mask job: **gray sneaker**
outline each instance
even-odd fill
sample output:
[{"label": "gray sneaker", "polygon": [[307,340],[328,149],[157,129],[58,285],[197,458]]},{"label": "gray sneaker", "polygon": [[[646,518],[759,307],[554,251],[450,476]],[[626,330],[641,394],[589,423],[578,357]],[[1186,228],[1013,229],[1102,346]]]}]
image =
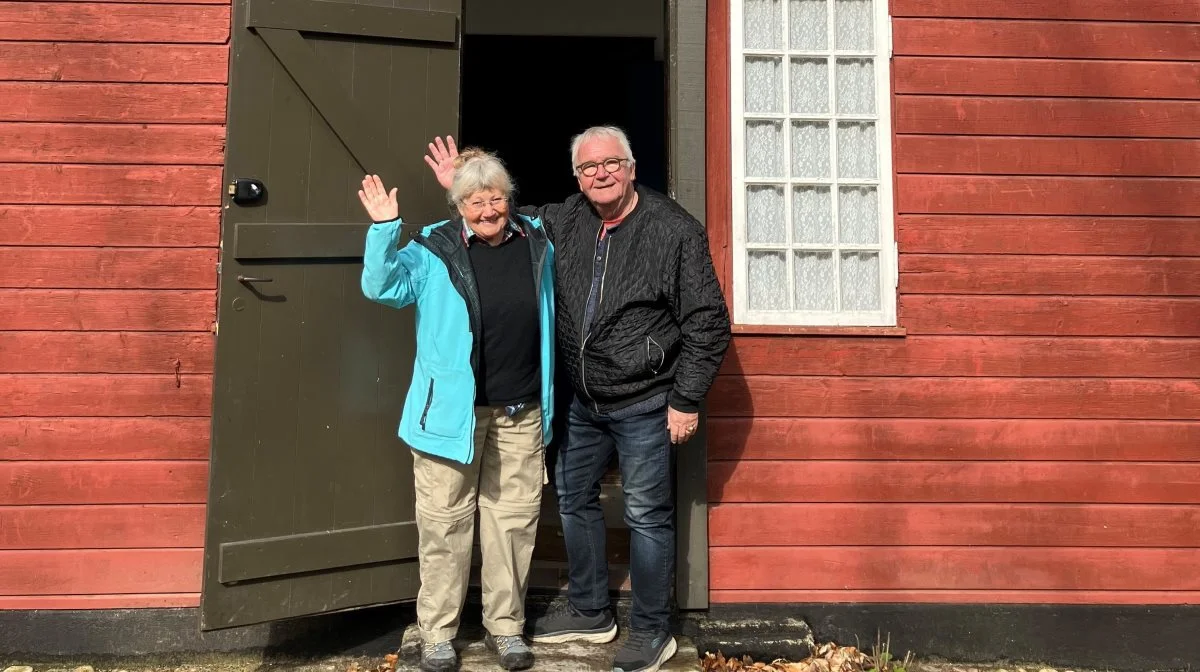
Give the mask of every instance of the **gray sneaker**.
[{"label": "gray sneaker", "polygon": [[531,640],[536,643],[555,643],[578,642],[603,643],[611,642],[617,636],[617,625],[610,609],[605,609],[595,616],[588,616],[581,613],[568,602],[533,621],[529,630]]},{"label": "gray sneaker", "polygon": [[423,672],[452,672],[458,669],[458,657],[450,641],[433,643],[425,643],[422,647],[419,669]]},{"label": "gray sneaker", "polygon": [[534,654],[521,636],[494,636],[489,633],[485,638],[485,643],[488,649],[498,654],[499,665],[506,670],[524,670],[532,667],[534,660]]},{"label": "gray sneaker", "polygon": [[655,672],[668,660],[676,654],[677,644],[673,636],[665,631],[631,631],[629,637],[617,653],[613,665],[613,672]]}]

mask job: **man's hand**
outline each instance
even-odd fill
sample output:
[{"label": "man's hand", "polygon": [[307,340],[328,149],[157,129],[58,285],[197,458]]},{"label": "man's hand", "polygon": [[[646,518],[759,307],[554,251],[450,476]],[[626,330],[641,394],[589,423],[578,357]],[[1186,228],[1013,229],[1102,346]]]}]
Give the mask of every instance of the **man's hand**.
[{"label": "man's hand", "polygon": [[376,175],[366,175],[362,182],[362,189],[358,190],[358,195],[369,216],[376,222],[385,222],[397,219],[398,215],[397,188],[393,188],[390,193],[386,191],[381,179]]},{"label": "man's hand", "polygon": [[454,160],[459,155],[454,138],[446,135],[445,143],[441,137],[435,137],[435,141],[428,144],[429,153],[423,158],[433,171],[440,185],[447,190],[451,188],[455,171]]},{"label": "man's hand", "polygon": [[667,423],[670,434],[671,443],[676,444],[683,443],[690,439],[696,431],[698,426],[698,413],[685,413],[668,406],[667,417]]}]

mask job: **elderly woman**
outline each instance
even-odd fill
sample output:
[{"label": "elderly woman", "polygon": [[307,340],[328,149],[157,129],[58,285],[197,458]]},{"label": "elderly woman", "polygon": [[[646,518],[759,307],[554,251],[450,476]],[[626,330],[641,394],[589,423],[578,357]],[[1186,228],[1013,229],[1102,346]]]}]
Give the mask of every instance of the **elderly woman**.
[{"label": "elderly woman", "polygon": [[401,231],[395,188],[388,192],[377,175],[366,175],[358,195],[374,223],[367,234],[361,287],[368,299],[397,308],[416,304],[416,353],[412,379],[399,424],[399,435],[413,450],[421,583],[417,605],[418,621],[424,640],[420,668],[428,672],[457,669],[458,659],[450,640],[456,636],[470,570],[476,508],[480,515],[483,619],[488,644],[506,670],[529,668],[534,656],[522,637],[525,599],[544,476],[544,446],[550,441],[554,342],[553,249],[538,220],[509,212],[514,183],[500,161],[493,155],[475,149],[460,154],[448,201],[459,216],[424,227],[403,249],[397,249]]}]

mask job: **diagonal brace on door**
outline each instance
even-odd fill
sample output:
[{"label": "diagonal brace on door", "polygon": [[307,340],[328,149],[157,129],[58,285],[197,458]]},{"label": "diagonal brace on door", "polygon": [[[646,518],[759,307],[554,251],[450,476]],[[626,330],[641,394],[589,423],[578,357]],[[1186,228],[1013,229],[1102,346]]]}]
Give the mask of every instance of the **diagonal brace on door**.
[{"label": "diagonal brace on door", "polygon": [[401,174],[388,150],[388,137],[386,129],[354,103],[350,95],[327,67],[317,59],[316,55],[297,30],[258,27],[256,31],[343,144],[365,172],[381,174],[385,180],[395,180]]},{"label": "diagonal brace on door", "polygon": [[250,28],[273,28],[358,37],[370,37],[401,40],[455,44],[458,37],[458,19],[455,13],[424,10],[402,9],[317,0],[251,0],[248,4],[246,25]]}]

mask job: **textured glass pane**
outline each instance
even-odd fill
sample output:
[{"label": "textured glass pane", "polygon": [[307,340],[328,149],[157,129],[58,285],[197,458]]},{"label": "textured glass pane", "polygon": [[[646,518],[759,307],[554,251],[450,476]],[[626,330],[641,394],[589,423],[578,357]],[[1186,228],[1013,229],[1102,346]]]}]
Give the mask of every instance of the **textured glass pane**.
[{"label": "textured glass pane", "polygon": [[792,124],[791,145],[792,176],[800,178],[830,178],[830,168],[829,125],[825,122],[796,122]]},{"label": "textured glass pane", "polygon": [[866,51],[873,50],[873,34],[874,20],[872,8],[872,0],[835,0],[834,10],[835,18],[835,47],[839,50],[861,50]]},{"label": "textured glass pane", "polygon": [[789,310],[786,271],[786,258],[784,252],[761,252],[749,251],[748,256],[747,276],[749,308],[755,310]]},{"label": "textured glass pane", "polygon": [[782,96],[782,60],[774,58],[747,57],[745,67],[745,109],[747,113],[765,112],[772,113],[783,112],[781,100]]},{"label": "textured glass pane", "polygon": [[792,59],[790,70],[790,104],[792,113],[828,113],[829,107],[828,98],[829,94],[828,65],[826,59]]},{"label": "textured glass pane", "polygon": [[748,121],[746,125],[746,176],[751,177],[784,177],[782,122],[770,121]]},{"label": "textured glass pane", "polygon": [[744,0],[745,11],[744,18],[744,46],[748,49],[779,49],[781,45],[782,30],[781,5],[780,0]]},{"label": "textured glass pane", "polygon": [[808,310],[831,311],[836,309],[835,296],[837,282],[835,277],[834,264],[832,252],[824,251],[815,252],[814,251],[795,252],[795,300],[797,310]]},{"label": "textured glass pane", "polygon": [[876,162],[877,158],[875,135],[875,127],[873,123],[856,123],[844,122],[838,124],[837,136],[838,176],[844,178],[877,178]]},{"label": "textured glass pane", "polygon": [[841,306],[842,310],[879,310],[881,306],[880,268],[879,255],[873,252],[843,252],[841,258],[840,272]]},{"label": "textured glass pane", "polygon": [[878,244],[879,222],[877,190],[873,187],[844,187],[839,188],[838,208],[839,228],[839,239],[842,244]]},{"label": "textured glass pane", "polygon": [[790,0],[789,7],[789,18],[790,48],[800,50],[824,51],[828,49],[827,0]]},{"label": "textured glass pane", "polygon": [[751,243],[767,243],[782,244],[786,243],[786,228],[783,187],[753,185],[747,187],[746,199],[747,217],[747,241]]},{"label": "textured glass pane", "polygon": [[806,186],[793,189],[793,238],[795,243],[810,244],[834,244],[832,218],[832,202],[829,187],[812,187]]},{"label": "textured glass pane", "polygon": [[838,59],[836,65],[837,91],[837,113],[873,114],[875,110],[874,96],[875,92],[873,65],[872,59]]}]

